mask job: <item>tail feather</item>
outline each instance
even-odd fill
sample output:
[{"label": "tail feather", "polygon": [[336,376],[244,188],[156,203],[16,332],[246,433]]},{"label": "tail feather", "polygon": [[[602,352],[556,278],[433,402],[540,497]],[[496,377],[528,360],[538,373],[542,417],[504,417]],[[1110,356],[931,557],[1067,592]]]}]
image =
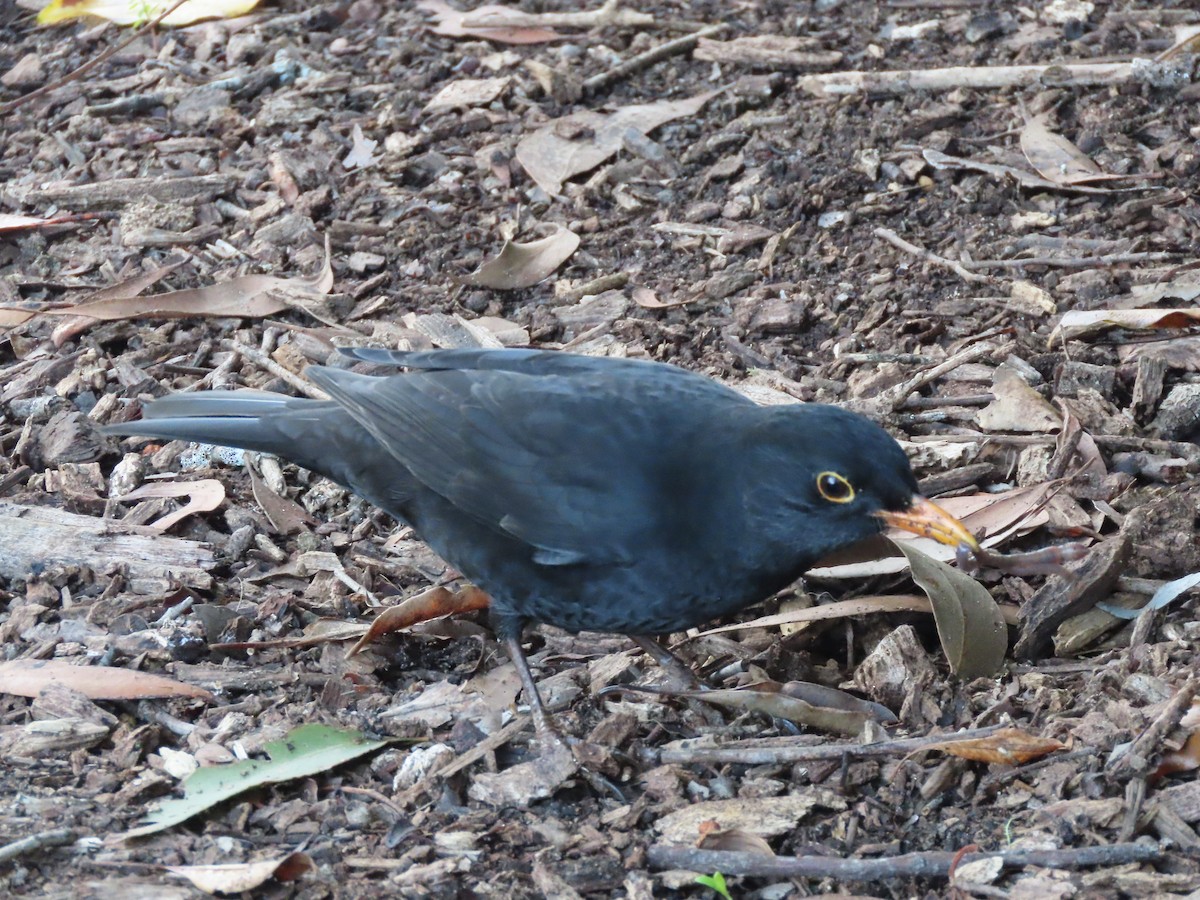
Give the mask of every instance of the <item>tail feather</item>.
[{"label": "tail feather", "polygon": [[275,454],[319,471],[320,455],[308,452],[324,446],[319,436],[325,428],[350,420],[335,403],[299,398],[259,391],[240,390],[175,394],[154,400],[143,407],[143,419],[104,426],[101,430],[108,435],[139,436],[213,444]]}]

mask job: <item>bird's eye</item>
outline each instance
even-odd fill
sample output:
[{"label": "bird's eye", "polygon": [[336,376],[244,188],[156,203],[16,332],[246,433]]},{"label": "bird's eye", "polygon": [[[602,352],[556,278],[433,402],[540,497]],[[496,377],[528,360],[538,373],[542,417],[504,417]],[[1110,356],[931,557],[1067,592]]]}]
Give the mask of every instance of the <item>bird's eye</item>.
[{"label": "bird's eye", "polygon": [[835,503],[843,504],[853,501],[855,497],[855,491],[853,487],[842,475],[830,471],[826,471],[819,474],[816,480],[819,493],[825,500]]}]

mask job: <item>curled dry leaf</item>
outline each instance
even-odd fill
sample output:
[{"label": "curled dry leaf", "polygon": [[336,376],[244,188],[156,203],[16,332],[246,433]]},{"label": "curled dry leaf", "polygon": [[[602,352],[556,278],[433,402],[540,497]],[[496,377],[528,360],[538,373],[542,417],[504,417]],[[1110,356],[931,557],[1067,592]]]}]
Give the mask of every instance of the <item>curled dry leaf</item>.
[{"label": "curled dry leaf", "polygon": [[[102,18],[120,25],[141,25],[155,18],[174,4],[174,0],[53,0],[39,12],[37,19],[39,25],[50,25],[80,17],[91,16]],[[167,15],[160,24],[171,26],[182,26],[209,19],[233,18],[247,14],[257,5],[258,0],[189,0]]]},{"label": "curled dry leaf", "polygon": [[909,542],[895,542],[908,559],[914,580],[928,595],[933,606],[936,628],[952,672],[964,680],[995,675],[1002,668],[1008,647],[1007,624],[999,607],[984,586],[971,577],[922,553]]},{"label": "curled dry leaf", "polygon": [[540,240],[522,244],[506,241],[498,256],[486,262],[475,271],[461,279],[467,284],[503,290],[519,289],[529,287],[543,280],[551,274],[576,251],[580,242],[579,236],[565,228],[559,227],[554,233]]},{"label": "curled dry leaf", "polygon": [[557,39],[561,36],[554,30],[535,27],[469,27],[464,25],[464,20],[469,16],[473,18],[489,14],[502,15],[509,11],[506,7],[491,4],[479,7],[469,12],[462,12],[439,0],[419,0],[417,7],[435,15],[436,23],[429,28],[436,34],[453,37],[470,37],[487,39],[499,43],[517,45],[543,43]]},{"label": "curled dry leaf", "polygon": [[198,889],[207,893],[231,894],[254,890],[273,878],[279,882],[291,882],[316,868],[312,860],[306,853],[294,852],[283,857],[246,863],[215,865],[181,865],[165,866],[166,871],[186,879]]},{"label": "curled dry leaf", "polygon": [[564,180],[591,170],[615,154],[623,146],[626,133],[630,128],[645,134],[670,121],[695,114],[720,91],[710,91],[690,98],[629,106],[608,114],[584,111],[551,121],[519,142],[515,157],[543,190],[550,194],[560,193]]},{"label": "curled dry leaf", "polygon": [[392,633],[435,618],[465,612],[487,609],[490,604],[490,598],[485,592],[473,586],[467,586],[455,592],[443,587],[437,586],[408,598],[378,615],[367,631],[349,651],[349,655],[357,654],[384,634]]},{"label": "curled dry leaf", "polygon": [[1193,731],[1181,749],[1164,754],[1158,766],[1151,776],[1152,781],[1156,781],[1168,775],[1194,771],[1200,767],[1200,731]]},{"label": "curled dry leaf", "polygon": [[1156,309],[1139,308],[1135,309],[1094,310],[1073,310],[1065,313],[1047,341],[1052,347],[1055,342],[1086,337],[1114,328],[1137,330],[1184,328],[1200,324],[1200,309]]},{"label": "curled dry leaf", "polygon": [[212,695],[202,688],[145,672],[115,667],[75,665],[57,660],[21,659],[0,663],[0,692],[31,698],[37,697],[42,690],[55,684],[74,689],[92,700],[132,700],[154,698],[180,697],[213,700]]},{"label": "curled dry leaf", "polygon": [[699,825],[700,837],[696,844],[698,849],[756,853],[772,856],[776,855],[768,842],[760,836],[744,829],[721,829],[717,820],[707,820]]},{"label": "curled dry leaf", "polygon": [[1019,765],[1038,759],[1050,753],[1066,749],[1067,745],[1055,739],[1036,736],[1015,728],[1006,728],[981,738],[934,743],[924,746],[922,750],[940,750],[950,755],[965,759],[992,764]]},{"label": "curled dry leaf", "polygon": [[225,489],[221,482],[214,479],[204,479],[191,482],[156,482],[143,485],[132,492],[117,499],[123,502],[155,498],[188,497],[188,502],[181,508],[151,523],[148,527],[164,532],[188,516],[193,514],[215,510],[225,499]]},{"label": "curled dry leaf", "polygon": [[631,297],[636,304],[646,309],[658,310],[676,308],[695,301],[701,297],[690,297],[685,299],[666,302],[659,300],[655,291],[646,287],[639,286],[634,288],[631,293]]}]

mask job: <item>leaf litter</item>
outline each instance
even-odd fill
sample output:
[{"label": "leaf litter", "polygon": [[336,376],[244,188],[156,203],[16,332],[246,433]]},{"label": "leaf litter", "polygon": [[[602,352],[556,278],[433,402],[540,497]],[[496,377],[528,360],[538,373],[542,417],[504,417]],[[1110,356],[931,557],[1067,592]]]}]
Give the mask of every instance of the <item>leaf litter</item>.
[{"label": "leaf litter", "polygon": [[[966,846],[1054,845],[1053,873],[1087,858],[1085,878],[1134,896],[1148,883],[1195,890],[1174,846],[1196,822],[1189,781],[1156,767],[1187,750],[1190,727],[1159,712],[1189,679],[1188,595],[1131,621],[1086,608],[1106,624],[1093,632],[1028,624],[1049,601],[1138,608],[1161,587],[1197,571],[1185,377],[1197,358],[1184,308],[1195,298],[1188,257],[1198,189],[1186,87],[1094,88],[1062,48],[1091,52],[1049,8],[1028,24],[934,9],[902,40],[843,6],[817,11],[794,37],[753,4],[740,10],[724,46],[677,10],[609,4],[585,11],[450,10],[430,19],[393,7],[259,8],[252,20],[175,31],[125,48],[118,71],[103,67],[4,109],[5,212],[52,220],[64,209],[97,210],[89,227],[9,231],[0,254],[0,320],[6,324],[0,526],[58,549],[44,570],[7,538],[0,629],[10,654],[94,663],[84,674],[145,670],[220,691],[214,701],[138,698],[115,711],[49,684],[26,700],[10,694],[1,751],[6,791],[32,801],[2,822],[12,835],[38,827],[113,833],[176,781],[171,753],[219,763],[250,755],[299,721],[330,721],[423,739],[442,767],[426,777],[403,747],[382,748],[330,777],[322,774],[204,811],[204,828],[176,828],[118,852],[115,863],[255,864],[211,836],[304,837],[350,897],[389,890],[532,892],[548,884],[589,896],[696,890],[692,881],[659,869],[654,820],[700,806],[683,843],[763,859],[763,845],[702,807],[732,794],[748,817],[835,780],[867,807],[813,807],[764,841],[776,864],[840,863],[889,869],[870,889],[885,896],[944,887],[933,855]],[[241,468],[214,467],[227,492],[219,509],[179,520],[170,537],[102,516],[159,514],[110,500],[175,471],[177,445],[128,456],[88,439],[88,429],[165,390],[244,386],[276,390],[333,351],[330,336],[391,347],[565,345],[580,352],[673,360],[741,386],[766,370],[761,399],[867,404],[904,443],[940,503],[958,506],[987,545],[979,577],[1006,620],[1071,658],[1040,650],[997,678],[947,679],[926,597],[912,597],[904,556],[810,577],[757,611],[673,645],[722,692],[763,678],[774,685],[850,686],[900,721],[864,723],[865,739],[789,732],[778,718],[690,698],[592,693],[604,685],[652,682],[657,669],[615,637],[529,633],[533,671],[560,704],[565,729],[592,748],[535,779],[511,670],[481,624],[442,619],[382,630],[355,656],[342,651],[398,598],[459,582],[415,537],[306,473],[284,467],[287,495],[321,525],[297,525]],[[338,290],[264,316],[156,317],[150,305],[101,321],[70,314],[86,293],[187,256],[192,290],[236,260],[274,274],[317,261],[303,236],[329,232]],[[929,777],[888,781],[898,744],[952,735],[980,718],[1074,747],[1034,761],[1002,743],[983,762],[927,763]],[[539,282],[511,291],[457,280],[486,257],[477,248],[515,220],[519,236],[566,228],[583,241]],[[19,63],[0,77],[5,100],[116,45],[111,30],[12,30]],[[1078,4],[1087,37],[1147,59],[1188,40],[1162,11]],[[521,141],[554,122],[570,149],[609,153],[555,178],[565,198],[534,186],[516,153]],[[879,72],[803,75],[806,87],[863,74],[854,104],[828,103],[787,88],[780,71],[834,57],[879,57]],[[717,83],[731,87],[669,128],[632,127],[598,143],[596,127],[626,108],[703,95]],[[24,851],[20,871],[36,887],[64,877],[107,878],[90,857]],[[1047,343],[1059,315],[1141,309],[1170,329],[1107,326]],[[1091,778],[1111,751],[1142,733],[1148,802],[1131,789],[1141,773]],[[891,393],[996,328],[1004,345],[924,381],[893,404]],[[488,102],[424,109],[448,83],[512,79]],[[279,59],[317,47],[322,71],[291,82],[261,61],[264,46]],[[1035,813],[1054,807],[1096,811],[1066,838]],[[897,223],[924,258],[872,236],[881,218]],[[736,896],[767,884],[707,863]],[[723,763],[679,762],[676,746],[731,754]],[[1023,862],[989,881],[1000,890],[1029,887]],[[1053,112],[1046,133],[1021,135],[1026,109]],[[1135,188],[1088,184],[1086,159]],[[903,832],[862,811],[878,801],[903,818]],[[1007,396],[1003,364],[1037,395]],[[766,623],[778,608],[802,627],[787,634]],[[762,763],[784,750],[824,761]],[[930,875],[896,874],[916,854]],[[1131,845],[1161,861],[1117,860]],[[1048,64],[1011,67],[1034,47]],[[1078,539],[1105,541],[1077,563]],[[112,107],[157,102],[150,117]],[[120,220],[136,198],[160,204]],[[1073,580],[1040,574],[1067,561]],[[185,77],[210,69],[214,91]],[[374,142],[351,172],[341,162]],[[1112,77],[1133,65],[1096,64]],[[1147,454],[1182,462],[1153,468]]]}]

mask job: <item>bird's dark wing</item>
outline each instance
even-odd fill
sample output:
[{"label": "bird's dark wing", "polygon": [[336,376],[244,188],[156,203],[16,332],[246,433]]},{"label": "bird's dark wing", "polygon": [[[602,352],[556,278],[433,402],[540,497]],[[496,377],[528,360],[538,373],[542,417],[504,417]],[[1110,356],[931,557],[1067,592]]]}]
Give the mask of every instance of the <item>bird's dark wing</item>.
[{"label": "bird's dark wing", "polygon": [[630,561],[652,539],[664,513],[663,486],[678,482],[668,448],[686,446],[734,409],[753,403],[708,379],[652,365],[629,377],[611,369],[570,375],[529,375],[501,369],[441,369],[379,378],[315,366],[308,374],[340,403],[424,485],[491,528],[532,545],[535,561],[547,565]]},{"label": "bird's dark wing", "polygon": [[[509,349],[446,349],[426,351],[402,351],[363,347],[340,347],[340,353],[363,362],[425,370],[454,370],[505,371],[534,376],[558,375],[577,376],[612,374],[646,375],[655,379],[700,379],[697,375],[686,370],[645,360],[597,357],[555,351],[513,348]],[[707,381],[716,390],[728,390],[715,382]]]}]

